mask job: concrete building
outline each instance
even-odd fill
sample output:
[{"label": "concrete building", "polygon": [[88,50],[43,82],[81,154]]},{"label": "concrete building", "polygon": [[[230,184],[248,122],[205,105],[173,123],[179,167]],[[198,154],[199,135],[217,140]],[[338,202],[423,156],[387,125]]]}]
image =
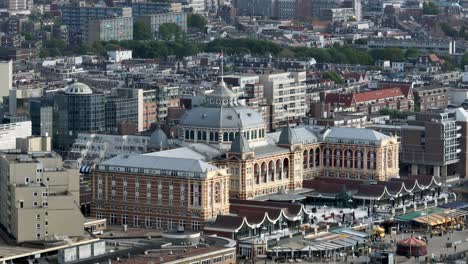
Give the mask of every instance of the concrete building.
[{"label": "concrete building", "polygon": [[[132,10],[132,14],[134,18],[145,15],[156,13],[177,12],[181,12],[183,11],[183,7],[181,3],[156,2],[135,2],[130,4],[130,6]],[[128,4],[124,2],[116,2],[117,6],[122,5],[126,6]]]},{"label": "concrete building", "polygon": [[408,125],[401,126],[401,162],[407,165],[409,170],[412,175],[432,175],[445,178],[449,175],[456,174],[458,165],[460,158],[461,147],[460,143],[461,131],[461,127],[457,123],[456,114],[439,111],[433,111],[434,112],[419,113],[408,119]]},{"label": "concrete building", "polygon": [[0,102],[3,102],[3,97],[5,96],[9,96],[9,92],[12,88],[13,80],[13,62],[14,61],[11,60],[7,61],[0,61]]},{"label": "concrete building", "polygon": [[448,54],[450,55],[456,53],[456,41],[449,39],[407,39],[385,38],[370,38],[367,43],[368,49],[380,49],[390,47],[394,47],[404,49],[404,50],[414,48],[424,52],[444,54]]},{"label": "concrete building", "polygon": [[56,236],[65,236],[72,237],[84,235],[84,219],[77,204],[79,204],[79,176],[62,167],[62,160],[60,156],[50,152],[29,154],[23,153],[3,153],[0,157],[0,199],[3,201],[0,206],[0,223],[5,231],[18,242],[44,240]]},{"label": "concrete building", "polygon": [[306,78],[306,72],[286,72],[284,73],[269,73],[260,75],[260,81],[264,87],[264,95],[267,100],[267,104],[271,105],[271,113],[272,111],[271,119],[272,129],[276,129],[291,121],[300,121],[302,117],[304,117],[306,112],[305,99],[305,92],[306,86],[305,82]]},{"label": "concrete building", "polygon": [[67,26],[69,30],[75,32],[80,31],[85,31],[89,20],[95,18],[112,16],[127,17],[132,17],[132,8],[128,7],[111,7],[91,6],[87,6],[75,4],[69,4],[67,5],[62,5],[60,8],[62,19],[62,24]]},{"label": "concrete building", "polygon": [[32,135],[41,136],[47,136],[52,137],[54,133],[53,132],[54,125],[53,120],[53,115],[54,111],[52,106],[47,104],[42,100],[32,100],[29,105],[30,107],[30,115],[32,126]]},{"label": "concrete building", "polygon": [[167,23],[173,23],[177,25],[185,32],[187,31],[187,13],[183,12],[176,13],[172,12],[170,13],[159,13],[144,15],[135,19],[142,22],[150,28],[153,34],[153,38],[159,38],[159,29],[162,24]]},{"label": "concrete building", "polygon": [[97,18],[89,20],[87,28],[86,41],[91,44],[97,41],[111,41],[113,40],[118,41],[129,40],[133,40],[133,17],[108,17],[106,18]]},{"label": "concrete building", "polygon": [[29,8],[29,1],[27,0],[7,0],[7,7],[9,11],[21,11],[28,10]]},{"label": "concrete building", "polygon": [[278,17],[278,10],[277,1],[273,0],[235,0],[235,5],[238,10],[239,15],[240,14],[252,15],[259,16],[275,18]]},{"label": "concrete building", "polygon": [[134,51],[130,50],[118,50],[114,51],[108,51],[107,54],[109,56],[109,60],[110,60],[117,63],[121,62],[124,60],[130,60],[133,58],[132,53]]},{"label": "concrete building", "polygon": [[18,138],[26,138],[31,136],[31,121],[25,121],[23,122],[19,122],[3,124],[0,124],[0,150],[16,149],[16,142]]}]

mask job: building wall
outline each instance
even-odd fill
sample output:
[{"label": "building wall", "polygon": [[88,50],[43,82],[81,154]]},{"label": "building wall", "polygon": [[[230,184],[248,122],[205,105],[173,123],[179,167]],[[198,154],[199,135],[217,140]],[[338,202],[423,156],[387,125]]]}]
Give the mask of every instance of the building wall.
[{"label": "building wall", "polygon": [[39,159],[26,154],[20,154],[16,155],[10,154],[0,157],[0,183],[1,197],[4,202],[1,206],[0,224],[19,242],[35,240],[43,240],[51,236],[80,236],[84,234],[83,227],[84,219],[77,204],[79,203],[79,195],[76,186],[79,186],[79,178],[61,167],[62,161],[60,157],[49,153]]},{"label": "building wall", "polygon": [[141,21],[151,28],[154,38],[159,38],[159,28],[162,24],[167,23],[172,23],[177,24],[185,33],[187,30],[187,13],[181,12],[176,13],[165,13],[151,14],[143,16],[137,18],[138,21]]},{"label": "building wall", "polygon": [[208,178],[196,178],[176,177],[168,175],[149,176],[143,174],[107,172],[98,170],[94,172],[92,179],[93,197],[92,214],[98,218],[107,218],[110,224],[127,224],[131,226],[135,226],[162,229],[176,229],[180,224],[189,230],[200,230],[208,220],[215,218],[219,214],[227,214],[229,210],[229,176],[222,170],[210,172]]},{"label": "building wall", "polygon": [[26,138],[31,136],[31,121],[27,121],[23,122],[11,123],[0,125],[0,150],[15,149],[16,147],[16,142],[17,138]]},{"label": "building wall", "polygon": [[3,102],[3,97],[5,96],[9,96],[9,92],[12,88],[13,78],[13,64],[12,60],[8,60],[10,61],[0,61],[0,102]]},{"label": "building wall", "polygon": [[114,41],[133,40],[133,17],[114,17],[116,18],[100,19],[96,19],[89,21],[87,29],[87,43],[91,44],[97,41],[107,41],[116,40]]}]

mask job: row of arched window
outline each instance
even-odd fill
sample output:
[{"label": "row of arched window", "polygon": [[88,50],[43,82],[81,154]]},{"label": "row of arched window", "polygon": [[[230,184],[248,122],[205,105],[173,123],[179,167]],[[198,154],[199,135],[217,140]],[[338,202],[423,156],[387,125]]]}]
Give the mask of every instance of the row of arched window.
[{"label": "row of arched window", "polygon": [[[184,135],[185,140],[218,142],[222,140],[224,142],[234,141],[235,137],[237,136],[239,132],[226,132],[220,133],[211,131],[193,130],[185,130]],[[258,129],[252,130],[244,131],[244,137],[248,140],[260,139],[265,137],[265,129]]]},{"label": "row of arched window", "polygon": [[254,164],[254,183],[257,184],[271,182],[278,180],[281,180],[285,178],[289,178],[289,158],[279,159],[275,161],[266,162],[258,163]]},{"label": "row of arched window", "polygon": [[[356,150],[354,151],[350,149],[332,149],[327,147],[322,150],[316,149],[304,150],[303,155],[303,168],[307,169],[320,166],[320,162],[322,159],[322,164],[327,167],[348,168],[364,169],[365,168],[373,170],[377,169],[377,156],[375,151],[364,152],[364,150]],[[385,160],[387,168],[393,168],[394,152],[389,148],[385,153]]]}]

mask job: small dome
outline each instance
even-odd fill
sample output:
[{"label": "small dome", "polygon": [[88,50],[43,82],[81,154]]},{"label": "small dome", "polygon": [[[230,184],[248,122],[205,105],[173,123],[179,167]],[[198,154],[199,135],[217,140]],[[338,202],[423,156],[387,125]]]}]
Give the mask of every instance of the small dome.
[{"label": "small dome", "polygon": [[158,126],[154,132],[152,134],[149,140],[148,145],[149,148],[158,148],[162,149],[163,148],[167,148],[169,144],[168,142],[168,138],[165,132]]},{"label": "small dome", "polygon": [[83,83],[75,82],[77,83],[74,83],[65,88],[65,93],[68,94],[74,94],[78,95],[87,94],[91,94],[93,93],[90,87],[87,85]]},{"label": "small dome", "polygon": [[235,153],[244,153],[251,152],[251,150],[250,146],[248,142],[245,138],[242,132],[241,132],[239,133],[238,133],[231,145],[231,147],[230,152]]},{"label": "small dome", "polygon": [[295,132],[290,126],[289,123],[287,126],[282,129],[279,139],[278,144],[283,145],[289,145],[300,144],[301,142],[300,138],[299,138]]}]

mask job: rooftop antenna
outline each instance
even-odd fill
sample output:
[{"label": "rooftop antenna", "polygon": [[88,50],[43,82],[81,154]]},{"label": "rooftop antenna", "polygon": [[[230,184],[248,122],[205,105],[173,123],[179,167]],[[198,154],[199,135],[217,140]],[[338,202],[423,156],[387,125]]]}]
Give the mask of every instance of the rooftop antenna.
[{"label": "rooftop antenna", "polygon": [[219,55],[219,59],[221,60],[220,64],[221,62],[221,83],[224,82],[224,58],[223,51],[222,49]]}]

